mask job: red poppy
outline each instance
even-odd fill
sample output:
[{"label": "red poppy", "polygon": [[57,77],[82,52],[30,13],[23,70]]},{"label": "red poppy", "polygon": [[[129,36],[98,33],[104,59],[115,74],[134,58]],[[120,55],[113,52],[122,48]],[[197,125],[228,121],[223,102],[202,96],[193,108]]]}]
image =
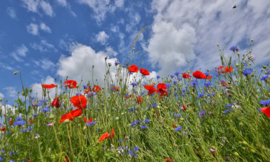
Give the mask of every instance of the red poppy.
[{"label": "red poppy", "polygon": [[84,93],[87,94],[92,91],[88,88],[88,89],[85,90]]},{"label": "red poppy", "polygon": [[138,72],[139,70],[138,66],[134,65],[130,65],[130,67],[129,65],[127,69],[130,71],[128,72]]},{"label": "red poppy", "polygon": [[60,121],[59,122],[61,123],[66,120],[69,119],[67,120],[73,121],[73,119],[69,113],[65,113],[67,114],[63,114],[61,117]]},{"label": "red poppy", "polygon": [[132,95],[131,94],[123,97],[127,98],[125,99],[129,99]]},{"label": "red poppy", "polygon": [[177,127],[176,124],[173,124],[173,127],[176,128]]},{"label": "red poppy", "polygon": [[150,75],[149,71],[146,69],[141,68],[140,71],[141,74],[144,75]]},{"label": "red poppy", "polygon": [[73,104],[74,107],[81,109],[83,108],[86,109],[87,101],[86,97],[82,95],[80,95],[76,96],[78,95],[74,96],[70,99]]},{"label": "red poppy", "polygon": [[190,77],[189,73],[185,74],[187,73],[183,73],[182,76],[182,77],[186,79],[190,78]]},{"label": "red poppy", "polygon": [[77,84],[78,83],[74,80],[68,80],[63,83],[68,86],[70,88],[76,88]]},{"label": "red poppy", "polygon": [[31,123],[35,121],[34,119],[33,119],[28,121]]},{"label": "red poppy", "polygon": [[270,118],[270,107],[264,107],[260,109],[266,116]]},{"label": "red poppy", "polygon": [[156,92],[157,91],[154,87],[154,85],[144,85],[144,87],[147,91],[148,89],[148,95],[150,95]]},{"label": "red poppy", "polygon": [[97,93],[101,91],[102,90],[99,86],[95,85],[93,88],[93,92],[96,92]]},{"label": "red poppy", "polygon": [[206,75],[200,71],[196,71],[193,73],[193,77],[194,77],[198,79],[206,79]]},{"label": "red poppy", "polygon": [[65,156],[66,161],[64,162],[69,162],[69,161],[68,157]]},{"label": "red poppy", "polygon": [[114,129],[113,127],[110,135],[111,139],[113,139],[114,135]]},{"label": "red poppy", "polygon": [[226,66],[225,69],[226,72],[229,73],[233,72],[233,68],[234,67],[230,66],[230,70],[228,66]]},{"label": "red poppy", "polygon": [[53,108],[54,107],[59,108],[61,104],[59,97],[56,97],[51,104]]},{"label": "red poppy", "polygon": [[212,75],[208,75],[207,77],[206,75],[206,79],[211,79],[212,77]]},{"label": "red poppy", "polygon": [[182,109],[182,111],[186,110],[186,105],[183,105],[181,109]]},{"label": "red poppy", "polygon": [[115,91],[119,91],[119,88],[117,87],[112,86],[112,87]]},{"label": "red poppy", "polygon": [[57,87],[56,86],[55,84],[49,84],[51,85],[43,84],[42,83],[42,87],[46,89],[49,89]]},{"label": "red poppy", "polygon": [[108,132],[104,133],[98,140],[98,142],[103,141],[111,136],[109,134]]},{"label": "red poppy", "polygon": [[9,121],[10,125],[13,125],[13,121],[11,120]]},{"label": "red poppy", "polygon": [[140,104],[143,99],[144,101],[144,98],[140,97],[137,98],[137,103]]},{"label": "red poppy", "polygon": [[87,121],[86,117],[84,117],[84,119],[85,123],[92,122],[92,118],[91,118]]},{"label": "red poppy", "polygon": [[0,129],[3,133],[4,132],[6,128],[7,127],[2,127],[4,128]]},{"label": "red poppy", "polygon": [[173,162],[175,160],[171,159],[165,158],[167,159],[163,159],[167,162]]},{"label": "red poppy", "polygon": [[228,82],[226,82],[223,80],[220,81],[222,86],[227,86]]},{"label": "red poppy", "polygon": [[157,86],[157,93],[160,93],[162,97],[164,94],[165,92],[167,96],[168,94],[168,92],[166,90],[167,88],[165,83],[159,83]]},{"label": "red poppy", "polygon": [[73,110],[69,113],[72,118],[74,118],[81,115],[82,114],[82,110],[80,109],[76,109],[74,110]]}]

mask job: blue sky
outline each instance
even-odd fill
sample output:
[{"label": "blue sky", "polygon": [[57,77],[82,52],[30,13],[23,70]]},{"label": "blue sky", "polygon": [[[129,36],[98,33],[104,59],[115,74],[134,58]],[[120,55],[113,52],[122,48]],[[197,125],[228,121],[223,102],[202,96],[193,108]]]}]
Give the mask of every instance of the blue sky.
[{"label": "blue sky", "polygon": [[[17,91],[21,91],[19,75],[14,76],[13,72],[18,70],[22,71],[22,77],[26,87],[33,86],[33,94],[41,92],[40,84],[45,83],[49,84],[54,82],[54,78],[63,79],[69,74],[69,79],[80,81],[82,76],[86,82],[91,79],[91,67],[95,64],[95,78],[102,82],[104,77],[104,57],[109,56],[108,61],[113,63],[117,58],[122,64],[126,59],[133,39],[144,27],[148,27],[143,33],[136,45],[136,51],[142,51],[133,62],[138,65],[143,60],[142,67],[148,69],[151,73],[150,78],[157,75],[164,76],[188,70],[188,60],[192,70],[214,70],[214,66],[220,66],[219,50],[216,45],[219,44],[224,49],[227,56],[233,55],[229,50],[230,46],[237,45],[240,49],[241,54],[245,53],[250,40],[254,39],[253,53],[256,58],[255,64],[259,66],[269,62],[270,38],[270,0],[218,0],[207,1],[195,0],[191,2],[187,0],[138,0],[134,1],[120,0],[56,0],[52,1],[46,0],[6,0],[1,2],[0,9],[0,17],[1,21],[0,30],[0,98],[4,97],[9,100],[9,104],[13,104]],[[232,9],[234,4],[238,5],[236,9]]]}]

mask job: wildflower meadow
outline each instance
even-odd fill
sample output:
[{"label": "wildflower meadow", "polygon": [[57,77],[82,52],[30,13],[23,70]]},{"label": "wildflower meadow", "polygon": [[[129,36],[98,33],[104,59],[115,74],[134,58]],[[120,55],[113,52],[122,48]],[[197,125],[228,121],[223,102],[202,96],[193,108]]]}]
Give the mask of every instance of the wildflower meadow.
[{"label": "wildflower meadow", "polygon": [[[14,72],[14,79],[20,79],[22,87],[20,91],[24,99],[18,98],[13,106],[15,111],[5,108],[5,113],[1,115],[2,122],[1,127],[0,145],[1,149],[0,161],[49,162],[96,162],[111,161],[151,162],[164,161],[169,162],[226,161],[270,161],[270,77],[270,66],[257,67],[253,62],[255,58],[252,54],[253,39],[246,53],[239,53],[237,46],[222,49],[218,44],[217,48],[220,52],[220,65],[204,72],[199,69],[168,71],[168,77],[151,78],[148,70],[139,64],[133,64],[134,57],[141,57],[133,46],[131,52],[127,57],[128,62],[122,63],[117,61],[113,64],[107,62],[107,57],[104,58],[106,70],[104,86],[95,81],[95,73],[101,72],[93,66],[89,71],[93,78],[86,85],[67,76],[65,80],[56,80],[55,83],[41,85],[43,90],[42,99],[38,99],[30,87],[24,87],[23,81],[24,73],[20,71]],[[116,79],[112,79],[111,68],[117,69]],[[2,97],[0,104],[5,107],[8,102]],[[55,90],[55,98],[50,98],[49,94]],[[233,53],[232,57],[228,57],[227,53]],[[143,31],[134,39],[134,43]],[[61,88],[60,94],[56,88]]]}]

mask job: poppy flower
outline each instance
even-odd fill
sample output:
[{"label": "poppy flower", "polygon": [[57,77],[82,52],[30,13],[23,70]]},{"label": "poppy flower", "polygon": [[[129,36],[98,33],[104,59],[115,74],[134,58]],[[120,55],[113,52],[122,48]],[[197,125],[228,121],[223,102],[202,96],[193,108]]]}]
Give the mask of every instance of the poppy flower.
[{"label": "poppy flower", "polygon": [[85,94],[89,94],[87,93],[91,92],[91,89],[87,88],[84,92]]},{"label": "poppy flower", "polygon": [[76,88],[77,84],[78,83],[74,80],[68,80],[63,83],[68,86],[70,88]]},{"label": "poppy flower", "polygon": [[266,116],[270,118],[270,107],[264,107],[260,109]]},{"label": "poppy flower", "polygon": [[148,89],[148,95],[150,95],[156,92],[157,91],[154,87],[154,85],[144,85],[144,87],[147,91]]},{"label": "poppy flower", "polygon": [[173,162],[175,160],[166,158],[165,160],[164,158],[165,162]]},{"label": "poppy flower", "polygon": [[53,108],[54,107],[59,108],[61,104],[59,97],[56,97],[51,104]]},{"label": "poppy flower", "polygon": [[31,123],[35,121],[34,119],[33,119],[28,121]]},{"label": "poppy flower", "polygon": [[206,79],[206,75],[203,73],[199,71],[195,71],[193,74],[193,78],[194,77],[198,79]]},{"label": "poppy flower", "polygon": [[220,81],[222,86],[227,86],[228,82],[226,82],[223,80]]},{"label": "poppy flower", "polygon": [[139,70],[138,66],[134,65],[130,65],[130,67],[129,65],[127,69],[130,71],[128,72],[138,72]]},{"label": "poppy flower", "polygon": [[85,123],[92,122],[92,118],[91,118],[87,121],[86,117],[84,117],[84,119]]},{"label": "poppy flower", "polygon": [[104,133],[98,140],[98,142],[103,141],[111,136],[109,134],[108,132]]},{"label": "poppy flower", "polygon": [[4,132],[6,128],[7,127],[2,127],[4,128],[0,129],[3,133]]},{"label": "poppy flower", "polygon": [[140,104],[143,99],[144,101],[144,98],[140,97],[137,98],[137,103]]},{"label": "poppy flower", "polygon": [[182,77],[186,79],[190,78],[190,77],[189,73],[184,73],[183,72]]},{"label": "poppy flower", "polygon": [[113,139],[114,135],[114,129],[113,127],[110,135],[111,139]]},{"label": "poppy flower", "polygon": [[11,119],[9,122],[10,125],[13,125],[13,121]]},{"label": "poppy flower", "polygon": [[64,162],[69,162],[69,161],[68,157],[65,156],[66,161]]},{"label": "poppy flower", "polygon": [[51,85],[46,84],[42,84],[42,87],[46,89],[49,89],[57,87],[56,86],[55,84],[49,84]]},{"label": "poppy flower", "polygon": [[166,90],[167,88],[165,83],[159,83],[157,86],[157,93],[160,93],[162,97],[164,94],[165,92],[167,96],[168,94],[168,92]]},{"label": "poppy flower", "polygon": [[86,97],[82,95],[80,95],[76,96],[78,95],[74,96],[70,99],[73,104],[73,106],[78,108],[81,109],[83,108],[86,109],[87,101]]},{"label": "poppy flower", "polygon": [[67,114],[63,114],[61,117],[60,121],[59,122],[61,123],[66,120],[69,119],[67,120],[73,121],[73,119],[69,113],[65,113]]},{"label": "poppy flower", "polygon": [[74,110],[73,110],[69,113],[72,118],[74,118],[81,115],[82,114],[82,110],[80,109],[76,109]]},{"label": "poppy flower", "polygon": [[177,127],[176,124],[173,124],[173,127],[176,128]]},{"label": "poppy flower", "polygon": [[206,79],[211,79],[212,77],[212,75],[208,75],[207,77],[206,75]]},{"label": "poppy flower", "polygon": [[146,69],[141,68],[140,71],[141,74],[144,75],[150,75],[149,71]]},{"label": "poppy flower", "polygon": [[229,73],[233,72],[233,68],[234,67],[230,66],[230,70],[228,66],[226,66],[225,69],[226,72]]},{"label": "poppy flower", "polygon": [[102,90],[99,86],[95,85],[93,88],[93,92],[96,92],[97,93],[101,91]]},{"label": "poppy flower", "polygon": [[112,86],[112,89],[116,90],[114,91],[119,91],[119,88],[117,87]]}]

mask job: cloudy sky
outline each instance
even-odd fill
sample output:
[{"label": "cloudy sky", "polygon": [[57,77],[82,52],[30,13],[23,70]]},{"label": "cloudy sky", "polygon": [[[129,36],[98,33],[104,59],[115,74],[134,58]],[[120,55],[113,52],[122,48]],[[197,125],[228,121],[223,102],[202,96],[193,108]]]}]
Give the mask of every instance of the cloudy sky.
[{"label": "cloudy sky", "polygon": [[[184,72],[190,68],[190,70],[197,70],[201,68],[204,72],[208,69],[213,71],[215,66],[220,66],[218,44],[224,49],[227,56],[233,55],[229,49],[232,45],[237,45],[241,52],[246,52],[251,39],[254,39],[253,53],[256,57],[255,63],[259,66],[269,62],[270,40],[270,0],[264,0],[172,0],[138,0],[134,1],[120,0],[6,0],[0,2],[0,18],[1,22],[0,29],[0,98],[6,97],[12,104],[17,95],[17,90],[21,91],[21,86],[19,76],[12,73],[18,70],[22,71],[22,78],[26,87],[34,86],[34,93],[41,92],[40,84],[45,83],[49,84],[54,83],[54,78],[63,79],[67,76],[79,83],[82,77],[84,82],[91,81],[91,73],[92,65],[95,65],[95,79],[98,79],[99,83],[103,83],[105,67],[104,62],[104,57],[109,56],[108,61],[113,63],[117,58],[121,63],[125,63],[132,41],[143,28],[148,26],[137,42],[135,51],[140,51],[133,63],[138,65],[142,59],[142,67],[148,69],[151,73],[150,78],[157,75],[164,76],[178,72]],[[236,9],[231,8],[236,4]]]}]

